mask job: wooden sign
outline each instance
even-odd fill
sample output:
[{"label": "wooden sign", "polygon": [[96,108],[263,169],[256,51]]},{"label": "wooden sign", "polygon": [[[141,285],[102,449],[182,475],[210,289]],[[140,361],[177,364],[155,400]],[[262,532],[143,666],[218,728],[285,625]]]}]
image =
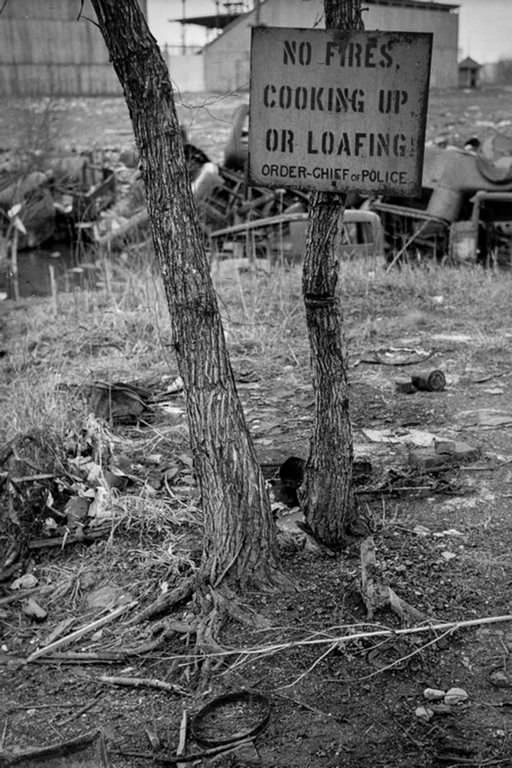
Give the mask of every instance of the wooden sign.
[{"label": "wooden sign", "polygon": [[432,44],[432,33],[317,30],[276,27],[259,27],[252,29],[249,149],[249,171],[252,182],[269,187],[291,187],[334,192],[352,190],[368,194],[389,194],[414,197],[420,192]]}]

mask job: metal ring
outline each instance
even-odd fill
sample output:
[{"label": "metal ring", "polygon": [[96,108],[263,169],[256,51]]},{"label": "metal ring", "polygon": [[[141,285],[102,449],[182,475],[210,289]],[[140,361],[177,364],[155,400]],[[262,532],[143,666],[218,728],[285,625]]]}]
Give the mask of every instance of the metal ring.
[{"label": "metal ring", "polygon": [[[251,737],[262,731],[269,721],[271,710],[271,703],[269,698],[263,694],[244,690],[234,692],[222,695],[214,699],[200,709],[192,719],[190,728],[191,734],[197,743],[207,746],[218,746],[230,743]],[[238,702],[258,703],[262,707],[263,713],[255,724],[245,730],[235,733],[228,737],[216,738],[206,737],[201,734],[201,726],[206,717],[212,712],[228,704]]]}]

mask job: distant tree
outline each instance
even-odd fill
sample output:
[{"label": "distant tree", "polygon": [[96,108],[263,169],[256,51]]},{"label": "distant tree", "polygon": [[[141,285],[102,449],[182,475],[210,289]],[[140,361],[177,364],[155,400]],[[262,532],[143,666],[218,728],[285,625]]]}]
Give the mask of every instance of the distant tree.
[{"label": "distant tree", "polygon": [[[344,199],[340,194],[326,193],[314,193],[311,201],[303,271],[303,291],[311,353],[315,407],[314,423],[304,481],[300,495],[307,522],[317,538],[328,546],[338,550],[345,542],[348,528],[355,525],[357,516],[352,489],[353,444],[349,408],[349,399],[343,338],[342,310],[337,286],[338,278],[338,232],[344,208]],[[326,29],[363,29],[361,13],[361,0],[324,0]]]},{"label": "distant tree", "polygon": [[257,587],[272,585],[278,578],[274,523],[264,482],[236,390],[207,259],[185,161],[182,138],[175,107],[173,90],[166,65],[136,0],[91,0],[114,67],[124,91],[141,160],[154,246],[160,265],[170,312],[174,347],[180,373],[183,379],[194,467],[200,487],[205,518],[205,555],[203,572],[209,584],[215,587],[226,581],[233,588],[251,584]]},{"label": "distant tree", "polygon": [[512,84],[512,59],[503,58],[496,62],[496,71],[495,79],[496,83],[503,84]]}]

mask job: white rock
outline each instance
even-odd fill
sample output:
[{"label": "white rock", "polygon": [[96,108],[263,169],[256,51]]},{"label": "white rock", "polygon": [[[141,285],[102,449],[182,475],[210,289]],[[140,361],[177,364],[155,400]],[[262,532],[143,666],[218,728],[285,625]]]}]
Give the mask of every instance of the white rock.
[{"label": "white rock", "polygon": [[445,691],[438,689],[426,688],[423,693],[424,698],[430,701],[442,700],[445,696]]},{"label": "white rock", "polygon": [[445,703],[451,705],[458,704],[467,701],[469,697],[468,693],[464,689],[455,687],[450,689],[449,689],[445,695],[444,700]]},{"label": "white rock", "polygon": [[433,718],[433,712],[430,708],[422,706],[418,706],[415,711],[415,716],[418,718],[428,722]]},{"label": "white rock", "polygon": [[13,581],[10,587],[13,590],[26,589],[30,589],[38,585],[38,579],[32,574],[26,573],[19,577]]}]

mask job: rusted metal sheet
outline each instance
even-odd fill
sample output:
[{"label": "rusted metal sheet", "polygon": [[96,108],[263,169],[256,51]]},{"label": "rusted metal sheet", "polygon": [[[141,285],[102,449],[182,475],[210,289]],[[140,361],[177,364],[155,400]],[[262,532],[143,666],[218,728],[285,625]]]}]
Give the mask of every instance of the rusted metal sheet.
[{"label": "rusted metal sheet", "polygon": [[364,193],[416,196],[420,190],[432,43],[432,33],[372,32],[259,27],[252,30],[249,153],[250,176],[254,182],[267,186],[294,187],[334,192],[352,190]]}]

